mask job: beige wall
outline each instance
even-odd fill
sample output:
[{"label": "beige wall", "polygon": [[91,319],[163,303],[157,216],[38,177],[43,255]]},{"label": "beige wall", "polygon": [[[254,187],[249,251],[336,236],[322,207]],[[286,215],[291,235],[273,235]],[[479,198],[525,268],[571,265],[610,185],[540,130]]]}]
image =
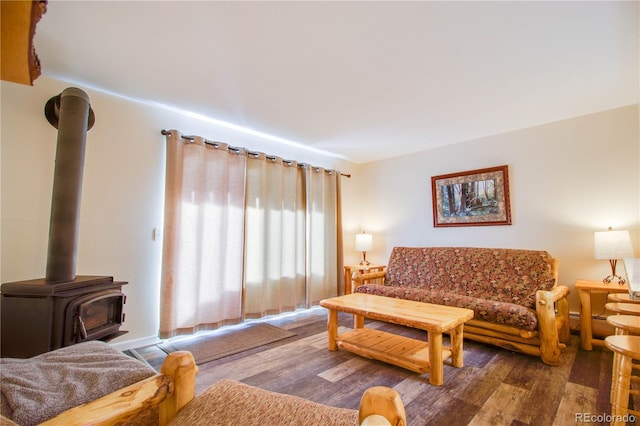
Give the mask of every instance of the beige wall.
[{"label": "beige wall", "polygon": [[[357,173],[358,184],[364,194],[359,211],[361,226],[374,234],[374,250],[367,256],[377,262],[385,262],[392,247],[397,245],[420,246],[473,246],[525,248],[546,250],[560,259],[560,282],[571,287],[577,278],[600,280],[609,270],[608,261],[593,260],[593,232],[613,228],[630,230],[636,255],[640,257],[640,146],[638,128],[638,107],[635,105],[479,139],[454,145],[362,165]],[[433,228],[431,176],[495,166],[509,165],[512,225],[447,228]],[[577,292],[571,291],[571,311],[578,311]]]},{"label": "beige wall", "polygon": [[[108,275],[129,283],[124,290],[127,296],[125,329],[130,332],[116,341],[136,346],[156,338],[159,321],[159,301],[161,241],[152,239],[153,228],[162,228],[164,187],[164,137],[160,133],[161,129],[176,129],[185,134],[195,134],[279,156],[350,173],[354,165],[335,158],[264,140],[162,109],[106,94],[62,81],[42,76],[36,80],[33,87],[1,82],[1,243],[2,249],[0,277],[2,282],[41,278],[45,276],[52,183],[57,132],[45,119],[43,112],[46,101],[72,85],[87,91],[96,117],[96,123],[87,136],[81,211],[77,268],[77,275]],[[353,211],[353,205],[349,205],[354,188],[352,179],[342,178],[346,211]]]},{"label": "beige wall", "polygon": [[[151,343],[157,335],[161,242],[152,240],[152,229],[161,227],[164,180],[164,139],[159,130],[176,128],[186,134],[195,134],[353,174],[352,179],[343,178],[343,214],[346,262],[358,261],[360,254],[353,251],[354,234],[364,229],[374,234],[374,250],[367,256],[372,261],[385,262],[393,245],[464,245],[545,249],[561,260],[560,281],[571,286],[577,277],[597,279],[606,274],[609,263],[592,259],[593,231],[610,227],[632,230],[636,254],[640,256],[639,207],[640,159],[637,105],[521,130],[359,166],[333,158],[239,133],[170,111],[77,86],[88,92],[97,120],[87,137],[77,274],[109,275],[128,282],[125,328],[130,332],[116,341],[122,348]],[[43,108],[47,100],[73,84],[42,76],[31,87],[1,82],[1,245],[0,280],[4,282],[44,277],[45,269],[56,131],[44,119]],[[513,226],[449,228],[432,228],[430,176],[506,164],[510,168]],[[572,292],[572,310],[576,310],[576,292]]]}]

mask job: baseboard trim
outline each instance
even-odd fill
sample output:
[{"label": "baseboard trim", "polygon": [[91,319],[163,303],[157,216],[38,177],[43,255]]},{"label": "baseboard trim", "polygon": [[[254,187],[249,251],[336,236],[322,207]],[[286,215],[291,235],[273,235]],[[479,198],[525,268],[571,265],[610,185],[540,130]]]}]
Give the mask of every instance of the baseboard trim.
[{"label": "baseboard trim", "polygon": [[156,336],[149,336],[149,337],[127,340],[121,342],[113,343],[109,345],[118,350],[122,351],[134,349],[143,347],[157,344],[162,341]]},{"label": "baseboard trim", "polygon": [[[598,338],[602,338],[614,334],[614,328],[606,322],[606,316],[599,316],[593,315],[591,323],[592,327],[592,333],[593,337]],[[572,332],[579,333],[580,331],[580,312],[570,312],[569,315],[570,329]]]}]

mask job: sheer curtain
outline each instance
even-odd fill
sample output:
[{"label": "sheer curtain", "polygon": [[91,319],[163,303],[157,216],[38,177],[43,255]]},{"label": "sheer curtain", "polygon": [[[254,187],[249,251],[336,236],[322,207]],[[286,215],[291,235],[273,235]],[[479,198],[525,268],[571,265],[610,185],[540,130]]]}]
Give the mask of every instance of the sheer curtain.
[{"label": "sheer curtain", "polygon": [[174,130],[167,132],[167,158],[161,306],[160,337],[165,338],[218,327],[226,324],[314,305],[324,298],[337,295],[342,287],[342,246],[340,214],[340,176],[338,172],[304,165],[259,153],[248,153],[244,148],[232,148],[225,144],[208,142],[200,137],[186,137]]},{"label": "sheer curtain", "polygon": [[241,321],[244,209],[244,186],[246,157],[242,152],[230,151],[224,143],[217,146],[206,144],[201,137],[186,139],[174,130],[167,134],[165,208],[161,288],[160,337],[165,338],[218,327],[227,324]]}]

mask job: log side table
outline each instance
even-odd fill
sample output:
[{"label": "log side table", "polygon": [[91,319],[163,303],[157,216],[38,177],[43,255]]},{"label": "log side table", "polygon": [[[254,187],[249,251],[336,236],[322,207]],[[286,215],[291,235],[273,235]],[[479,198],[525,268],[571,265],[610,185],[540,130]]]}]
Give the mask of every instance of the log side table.
[{"label": "log side table", "polygon": [[604,340],[593,338],[591,298],[592,293],[628,293],[628,287],[626,284],[622,285],[615,283],[610,283],[606,284],[600,281],[577,280],[575,284],[575,289],[579,291],[580,305],[580,326],[581,348],[590,352],[593,349],[593,345],[604,346]]}]

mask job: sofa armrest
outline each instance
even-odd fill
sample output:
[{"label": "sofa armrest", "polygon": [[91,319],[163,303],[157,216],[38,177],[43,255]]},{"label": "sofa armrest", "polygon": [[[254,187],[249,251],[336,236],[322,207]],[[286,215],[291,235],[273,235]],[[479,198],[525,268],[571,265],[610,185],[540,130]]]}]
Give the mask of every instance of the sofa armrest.
[{"label": "sofa armrest", "polygon": [[386,277],[386,271],[380,271],[376,272],[370,272],[366,273],[356,272],[354,275],[353,280],[355,283],[355,287],[366,284],[370,281],[378,280],[382,279]]},{"label": "sofa armrest", "polygon": [[540,290],[536,292],[536,304],[535,308],[537,314],[540,343],[541,356],[544,362],[551,365],[558,365],[561,350],[566,346],[563,342],[569,341],[569,313],[567,297],[569,293],[569,288],[565,286],[557,286],[548,291]]},{"label": "sofa armrest", "polygon": [[559,300],[568,296],[570,292],[569,288],[566,286],[557,286],[548,291],[550,294],[551,299],[555,302]]}]

